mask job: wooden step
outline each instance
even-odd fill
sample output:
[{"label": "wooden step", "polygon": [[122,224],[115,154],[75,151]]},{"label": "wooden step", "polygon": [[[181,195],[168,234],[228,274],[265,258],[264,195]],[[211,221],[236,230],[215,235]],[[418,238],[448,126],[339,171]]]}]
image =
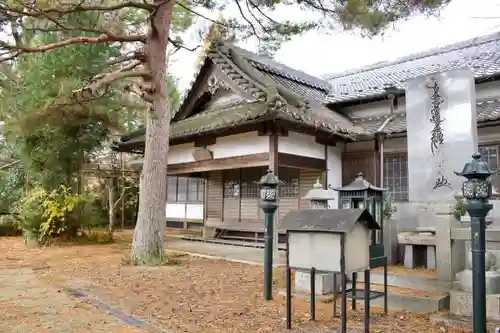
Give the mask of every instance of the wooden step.
[{"label": "wooden step", "polygon": [[[189,241],[198,241],[207,243],[227,245],[246,247],[253,248],[258,248],[263,249],[265,245],[261,242],[249,241],[222,239],[204,239],[201,237],[185,236],[181,238]],[[278,250],[280,250],[284,251],[285,249],[285,244],[279,244],[278,246]]]}]

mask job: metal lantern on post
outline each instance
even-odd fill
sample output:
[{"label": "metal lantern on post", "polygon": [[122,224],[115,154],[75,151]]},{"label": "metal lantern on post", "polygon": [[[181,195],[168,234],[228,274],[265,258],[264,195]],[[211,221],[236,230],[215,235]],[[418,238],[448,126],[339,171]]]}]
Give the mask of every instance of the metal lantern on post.
[{"label": "metal lantern on post", "polygon": [[258,183],[261,187],[260,193],[261,201],[260,206],[265,214],[265,233],[264,238],[265,242],[264,261],[264,300],[272,300],[272,280],[273,258],[274,216],[278,206],[277,202],[278,198],[278,185],[281,183],[277,176],[273,174],[272,170],[268,170],[267,174],[262,177]]},{"label": "metal lantern on post", "polygon": [[493,206],[487,202],[492,193],[492,187],[490,178],[495,172],[489,169],[488,164],[480,160],[481,155],[477,153],[472,156],[472,161],[465,164],[462,172],[455,172],[455,174],[466,178],[466,180],[462,185],[462,190],[463,196],[467,201],[466,209],[470,216],[471,220],[471,242],[472,262],[473,304],[473,332],[486,332],[486,296],[485,273],[485,242],[486,216]]},{"label": "metal lantern on post", "polygon": [[[388,310],[387,295],[387,258],[385,254],[383,230],[384,230],[383,212],[384,208],[384,195],[385,189],[376,186],[367,181],[362,173],[358,173],[355,179],[349,184],[341,188],[333,189],[339,192],[339,209],[353,209],[351,208],[367,209],[375,219],[381,230],[372,230],[370,250],[370,269],[380,267],[384,267],[384,310],[386,314]],[[355,300],[357,291],[354,287],[351,292],[353,297],[353,310],[356,306]],[[357,274],[355,272],[352,278],[352,285],[356,287]],[[364,279],[369,279],[369,271],[367,271]],[[382,294],[371,296],[372,299],[382,296]]]}]

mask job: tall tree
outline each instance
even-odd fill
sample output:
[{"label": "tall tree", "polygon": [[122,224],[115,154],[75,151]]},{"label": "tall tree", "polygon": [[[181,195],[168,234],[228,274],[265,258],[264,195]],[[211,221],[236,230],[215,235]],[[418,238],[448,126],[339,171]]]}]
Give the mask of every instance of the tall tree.
[{"label": "tall tree", "polygon": [[[0,1],[0,15],[13,26],[13,22],[31,20],[50,27],[68,36],[60,42],[33,45],[0,43],[2,60],[7,61],[27,53],[45,52],[78,44],[100,44],[121,45],[128,44],[127,48],[134,51],[121,63],[119,68],[111,67],[108,72],[96,75],[83,88],[74,91],[75,98],[86,99],[107,89],[115,82],[135,78],[143,79],[140,83],[134,81],[130,86],[130,90],[135,92],[150,104],[146,119],[145,156],[140,184],[140,196],[138,220],[135,227],[131,257],[134,262],[147,264],[163,259],[163,239],[166,191],[167,157],[169,144],[170,110],[166,86],[167,80],[167,47],[169,42],[176,48],[185,47],[180,40],[171,35],[171,28],[176,23],[174,11],[188,12],[209,19],[196,11],[201,6],[215,11],[231,5],[239,11],[240,18],[217,23],[238,33],[239,38],[255,37],[265,46],[276,49],[279,43],[307,30],[340,22],[347,29],[358,28],[375,35],[393,21],[406,18],[417,12],[433,13],[451,0],[298,0],[294,1],[246,0],[213,0],[209,1],[153,0],[148,1],[128,0],[106,0],[99,2],[91,0],[80,0],[76,2],[57,0],[32,1],[28,4],[22,0]],[[277,21],[271,13],[280,6],[296,6],[323,14],[324,19],[312,22],[297,20]],[[89,13],[89,19],[73,21],[66,19],[74,13]],[[127,20],[131,23],[117,28],[109,23],[117,20]],[[71,36],[70,31],[90,32],[94,35]]]}]

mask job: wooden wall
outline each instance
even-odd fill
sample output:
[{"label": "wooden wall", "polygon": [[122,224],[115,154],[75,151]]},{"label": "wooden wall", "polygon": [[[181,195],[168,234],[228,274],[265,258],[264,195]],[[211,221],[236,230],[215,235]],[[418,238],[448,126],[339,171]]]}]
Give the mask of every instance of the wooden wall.
[{"label": "wooden wall", "polygon": [[379,172],[379,161],[377,152],[372,151],[370,152],[347,152],[343,154],[342,159],[342,182],[343,186],[348,184],[353,181],[358,173],[362,172],[368,181],[373,184],[378,184]]},{"label": "wooden wall", "polygon": [[[240,228],[244,230],[255,230],[263,228],[264,214],[259,206],[260,202],[259,194],[260,190],[258,185],[254,184],[265,173],[266,169],[262,167],[219,171],[212,171],[207,174],[208,183],[207,196],[207,226],[217,227]],[[293,198],[288,195],[279,198],[279,207],[277,213],[280,219],[290,212],[299,208],[309,208],[309,200],[301,200],[313,186],[318,178],[321,182],[325,174],[320,170],[308,170],[302,169],[280,168],[279,171],[288,183],[294,182],[295,189],[299,188]],[[236,189],[238,195],[229,194]]]},{"label": "wooden wall", "polygon": [[214,223],[219,223],[220,219],[222,215],[222,171],[212,171],[207,173],[207,187],[206,210],[206,219],[207,225]]}]

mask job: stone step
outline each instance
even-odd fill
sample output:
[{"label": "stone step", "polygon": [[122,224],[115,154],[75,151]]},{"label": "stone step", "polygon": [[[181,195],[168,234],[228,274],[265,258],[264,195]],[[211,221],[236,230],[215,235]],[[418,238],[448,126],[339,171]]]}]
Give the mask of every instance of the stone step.
[{"label": "stone step", "polygon": [[[400,288],[408,288],[430,292],[440,292],[447,293],[451,288],[451,282],[442,281],[422,275],[418,275],[418,272],[407,274],[409,275],[397,274],[389,271],[387,275],[387,285]],[[384,285],[384,276],[383,272],[376,270],[371,270],[370,283]],[[363,274],[358,274],[358,281],[361,282],[365,280]]]},{"label": "stone step", "polygon": [[[405,310],[417,313],[431,313],[447,309],[449,309],[450,299],[449,294],[439,293],[427,293],[422,291],[408,290],[393,287],[388,290],[387,298],[389,310]],[[371,307],[380,308],[384,308],[384,296],[370,300]],[[327,295],[316,295],[316,300],[320,302],[332,302],[333,298],[333,294]],[[301,299],[310,299],[310,294],[293,292],[292,296]],[[371,290],[378,291],[383,290],[383,286],[377,285],[371,285]],[[341,299],[341,295],[338,293],[337,299],[337,303],[340,307]],[[361,306],[363,305],[364,301],[358,298],[357,303]],[[283,296],[285,295],[285,289],[279,290],[279,294]],[[358,291],[362,294],[363,292],[358,285]]]}]

